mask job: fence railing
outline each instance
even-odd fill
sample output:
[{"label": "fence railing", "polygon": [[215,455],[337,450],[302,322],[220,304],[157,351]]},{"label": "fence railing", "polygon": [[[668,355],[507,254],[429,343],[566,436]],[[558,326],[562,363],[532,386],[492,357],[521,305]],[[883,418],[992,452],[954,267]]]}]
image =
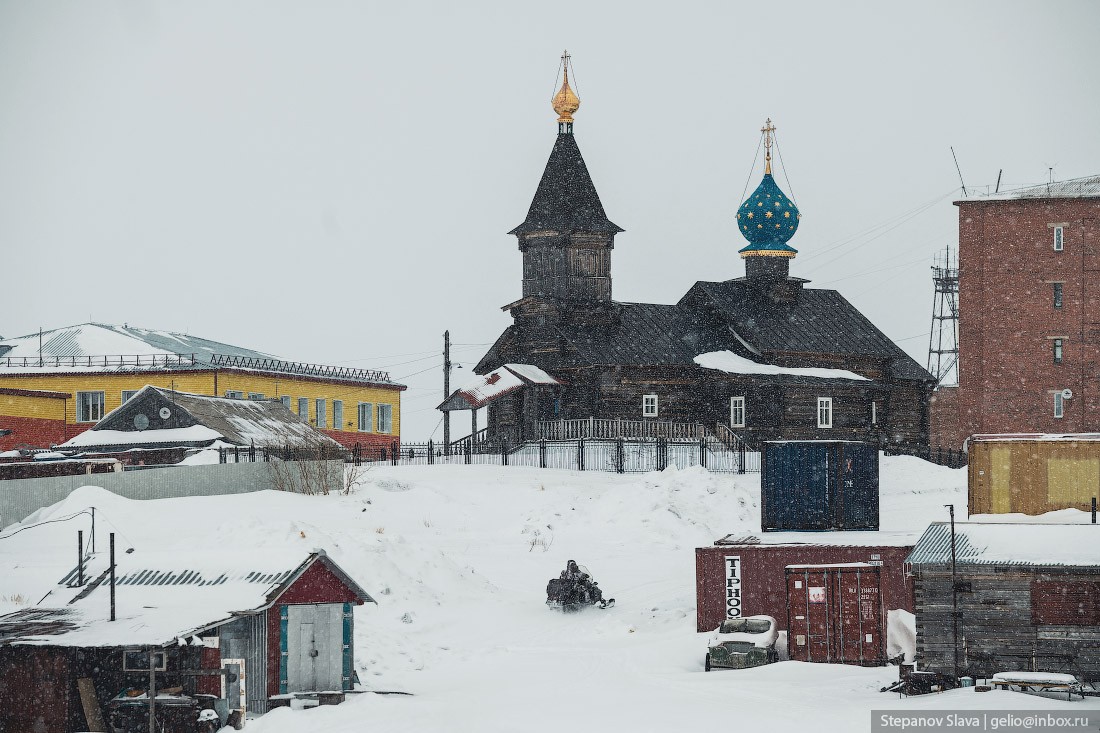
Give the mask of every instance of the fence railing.
[{"label": "fence railing", "polygon": [[599,438],[558,441],[543,440],[524,443],[518,446],[478,444],[468,441],[458,450],[433,441],[424,443],[394,442],[390,445],[358,445],[343,451],[316,448],[304,449],[244,447],[219,449],[220,463],[243,463],[294,460],[331,460],[338,457],[355,466],[386,465],[399,466],[422,465],[484,465],[517,466],[625,473],[660,471],[670,466],[681,468],[700,466],[715,473],[756,473],[760,471],[760,455],[741,444],[734,450],[711,435],[692,440]]},{"label": "fence railing", "polygon": [[968,455],[965,451],[943,448],[942,446],[932,447],[926,445],[908,444],[887,444],[883,449],[886,455],[906,455],[918,457],[935,464],[953,468],[961,468],[968,465]]},{"label": "fence railing", "polygon": [[707,436],[707,429],[703,424],[666,422],[651,420],[633,420],[588,418],[583,419],[548,421],[538,421],[538,437],[542,440],[575,440],[584,438],[611,439],[625,438],[632,439],[656,439],[661,438],[673,440],[699,439]]},{"label": "fence railing", "polygon": [[194,366],[196,362],[195,354],[134,354],[132,355],[90,355],[59,357],[0,357],[0,367],[16,368],[29,367],[42,367],[57,368],[131,366],[142,367],[157,367]]}]

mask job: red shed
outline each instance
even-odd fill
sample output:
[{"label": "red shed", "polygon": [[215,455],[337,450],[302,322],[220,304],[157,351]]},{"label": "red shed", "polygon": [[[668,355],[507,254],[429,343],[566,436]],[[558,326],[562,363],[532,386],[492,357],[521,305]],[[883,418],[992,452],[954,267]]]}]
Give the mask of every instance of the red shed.
[{"label": "red shed", "polygon": [[[321,549],[308,553],[267,549],[253,552],[198,552],[184,556],[168,552],[122,553],[116,561],[116,620],[110,620],[109,573],[105,552],[88,559],[81,584],[75,569],[38,605],[0,618],[0,687],[6,702],[0,709],[0,730],[31,730],[35,721],[17,716],[45,709],[54,717],[50,731],[91,730],[93,707],[107,715],[117,708],[119,690],[149,688],[148,662],[135,666],[128,662],[131,655],[157,655],[156,689],[182,687],[186,695],[208,694],[220,699],[223,715],[233,710],[258,714],[294,693],[336,692],[354,689],[353,606],[375,601]],[[47,688],[20,684],[28,671],[48,669],[58,681]]]},{"label": "red shed", "polygon": [[905,561],[916,541],[916,532],[813,532],[768,533],[761,536],[730,536],[717,540],[713,546],[696,548],[697,632],[716,630],[723,619],[754,615],[773,616],[781,629],[787,628],[787,588],[786,569],[789,565],[863,563],[880,568],[882,602],[885,611],[896,609],[914,610],[913,580]]}]

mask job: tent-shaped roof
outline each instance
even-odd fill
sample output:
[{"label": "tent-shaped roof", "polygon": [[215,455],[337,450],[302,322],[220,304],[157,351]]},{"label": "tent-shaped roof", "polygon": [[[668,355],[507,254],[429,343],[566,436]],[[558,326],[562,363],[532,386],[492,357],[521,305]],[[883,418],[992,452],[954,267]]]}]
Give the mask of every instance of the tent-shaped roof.
[{"label": "tent-shaped roof", "polygon": [[245,552],[196,551],[185,556],[167,552],[123,553],[116,558],[116,621],[110,621],[108,558],[102,553],[91,559],[85,569],[86,584],[74,587],[78,572],[74,568],[37,606],[0,617],[0,644],[31,644],[87,647],[133,645],[165,645],[233,619],[270,608],[309,569],[319,563],[336,577],[360,603],[376,601],[322,550],[312,551],[304,559],[300,550],[277,551],[267,547],[263,551]]},{"label": "tent-shaped roof", "polygon": [[566,233],[578,232],[615,233],[624,231],[608,219],[573,134],[563,132],[558,135],[525,221],[508,233],[518,235],[540,230],[551,230]]}]

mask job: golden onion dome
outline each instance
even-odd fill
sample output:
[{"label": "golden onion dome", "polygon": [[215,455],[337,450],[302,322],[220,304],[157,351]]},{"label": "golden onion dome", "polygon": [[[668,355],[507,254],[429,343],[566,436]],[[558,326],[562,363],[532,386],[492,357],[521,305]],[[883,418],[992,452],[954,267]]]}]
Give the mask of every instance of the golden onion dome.
[{"label": "golden onion dome", "polygon": [[[559,115],[558,120],[559,123],[572,123],[573,119],[572,114],[576,112],[580,105],[580,100],[570,87],[568,79],[568,63],[564,63],[563,82],[561,88],[552,99],[552,106],[554,111]],[[563,59],[568,60],[568,55],[564,54]]]}]

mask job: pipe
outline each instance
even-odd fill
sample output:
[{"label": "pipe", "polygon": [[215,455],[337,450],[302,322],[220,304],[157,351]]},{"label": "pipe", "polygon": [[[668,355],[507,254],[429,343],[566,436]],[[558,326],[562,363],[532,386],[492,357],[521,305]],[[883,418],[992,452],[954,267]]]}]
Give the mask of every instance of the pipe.
[{"label": "pipe", "polygon": [[116,621],[115,588],[115,533],[111,532],[109,536],[110,587],[110,621]]},{"label": "pipe", "polygon": [[83,531],[78,529],[78,554],[77,561],[78,577],[77,582],[78,586],[84,586],[83,546]]}]

